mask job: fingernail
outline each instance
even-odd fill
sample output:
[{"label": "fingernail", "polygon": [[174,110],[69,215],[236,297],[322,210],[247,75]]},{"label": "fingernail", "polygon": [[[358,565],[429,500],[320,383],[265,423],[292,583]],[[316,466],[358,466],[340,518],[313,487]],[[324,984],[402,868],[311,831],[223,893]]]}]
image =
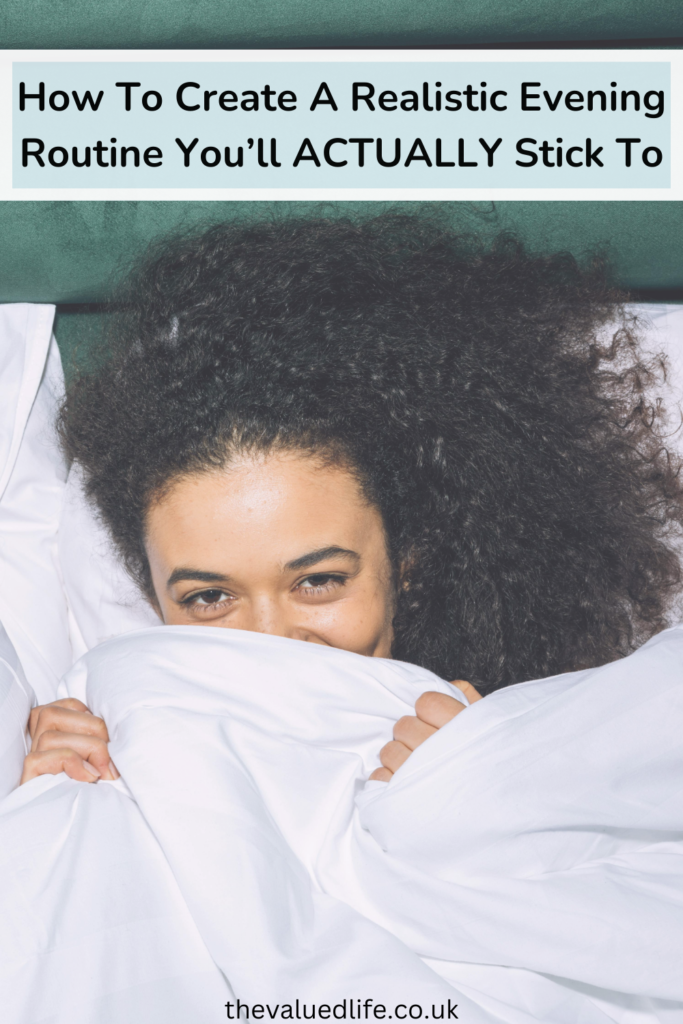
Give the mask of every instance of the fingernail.
[{"label": "fingernail", "polygon": [[120,778],[120,774],[112,761],[109,761],[109,769],[114,779]]},{"label": "fingernail", "polygon": [[100,778],[101,774],[92,764],[87,761],[83,761],[84,767],[90,774],[96,778]]}]

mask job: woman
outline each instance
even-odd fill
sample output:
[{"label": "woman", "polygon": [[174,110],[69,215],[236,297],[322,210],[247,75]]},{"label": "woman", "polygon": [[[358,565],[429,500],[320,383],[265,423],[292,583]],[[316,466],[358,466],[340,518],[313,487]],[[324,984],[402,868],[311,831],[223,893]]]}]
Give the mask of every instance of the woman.
[{"label": "woman", "polygon": [[[64,451],[84,469],[87,491],[130,573],[166,623],[190,622],[282,633],[368,654],[415,662],[446,678],[464,676],[485,693],[520,681],[609,662],[630,652],[665,626],[681,581],[675,541],[683,515],[678,462],[662,444],[657,407],[649,396],[658,369],[639,355],[636,330],[598,261],[582,270],[569,256],[534,257],[505,237],[488,248],[422,218],[387,215],[360,224],[324,219],[213,228],[201,234],[163,242],[132,275],[119,304],[106,358],[72,384],[60,418]],[[33,731],[43,744],[26,775],[59,770],[53,751],[71,750],[56,733],[93,731],[93,722],[52,711],[34,713]],[[91,757],[107,773],[106,734],[98,723],[100,745]],[[441,723],[441,717],[411,726],[423,739]],[[388,773],[397,766],[396,747],[383,757]],[[83,779],[89,752],[74,767]],[[398,753],[407,757],[414,737]]]}]

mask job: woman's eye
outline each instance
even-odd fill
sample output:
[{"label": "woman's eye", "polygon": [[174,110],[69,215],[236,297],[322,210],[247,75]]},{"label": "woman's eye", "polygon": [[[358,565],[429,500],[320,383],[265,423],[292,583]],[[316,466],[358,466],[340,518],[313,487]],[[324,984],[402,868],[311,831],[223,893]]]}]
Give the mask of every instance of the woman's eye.
[{"label": "woman's eye", "polygon": [[297,585],[296,590],[318,593],[326,592],[333,589],[337,586],[343,586],[346,582],[346,577],[333,574],[313,574],[300,581]]},{"label": "woman's eye", "polygon": [[183,601],[184,604],[188,604],[197,607],[208,607],[228,602],[230,598],[226,592],[218,589],[210,589],[191,596]]}]

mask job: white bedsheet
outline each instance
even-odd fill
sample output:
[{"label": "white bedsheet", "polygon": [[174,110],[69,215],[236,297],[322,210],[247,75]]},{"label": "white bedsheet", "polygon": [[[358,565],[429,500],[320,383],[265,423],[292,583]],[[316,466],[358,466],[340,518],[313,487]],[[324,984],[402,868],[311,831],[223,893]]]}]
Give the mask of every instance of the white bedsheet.
[{"label": "white bedsheet", "polygon": [[251,1004],[338,1003],[344,998],[423,1006],[458,1004],[457,1017],[468,1024],[572,1024],[681,1022],[683,1010],[683,627],[665,631],[629,658],[600,669],[509,687],[470,707],[417,751],[389,784],[364,782],[393,726],[426,688],[453,692],[447,684],[414,667],[280,638],[207,627],[159,627],[119,637],[90,652],[67,676],[67,689],[107,720],[121,783],[78,784],[62,776],[37,779],[0,801],[0,1003],[3,1023],[199,1024],[226,1019],[225,1002],[236,997]]}]

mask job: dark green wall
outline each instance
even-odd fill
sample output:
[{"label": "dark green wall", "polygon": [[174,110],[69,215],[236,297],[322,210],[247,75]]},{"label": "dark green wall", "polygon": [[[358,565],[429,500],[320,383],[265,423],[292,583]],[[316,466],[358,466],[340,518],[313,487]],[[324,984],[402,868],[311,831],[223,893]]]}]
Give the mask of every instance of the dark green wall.
[{"label": "dark green wall", "polygon": [[607,247],[619,282],[629,288],[667,290],[683,287],[683,202],[562,202],[436,203],[330,202],[84,202],[0,202],[0,301],[37,301],[67,303],[95,302],[104,299],[111,277],[152,239],[172,229],[228,219],[250,220],[291,214],[372,215],[388,207],[404,209],[438,208],[444,218],[462,228],[489,234],[501,229],[515,229],[532,248],[546,250],[566,249],[577,255],[597,247]]},{"label": "dark green wall", "polygon": [[539,41],[632,39],[683,36],[683,5],[680,0],[456,0],[282,0],[76,0],[4,0],[0,6],[0,45],[4,48],[188,48],[441,45]]}]

